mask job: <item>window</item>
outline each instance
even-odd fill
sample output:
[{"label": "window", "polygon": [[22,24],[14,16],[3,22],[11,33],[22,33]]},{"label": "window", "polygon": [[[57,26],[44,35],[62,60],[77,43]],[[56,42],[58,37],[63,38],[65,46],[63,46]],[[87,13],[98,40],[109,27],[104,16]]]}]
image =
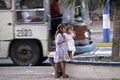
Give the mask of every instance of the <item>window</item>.
[{"label": "window", "polygon": [[0,10],[2,10],[11,9],[12,5],[11,4],[11,0],[0,0]]},{"label": "window", "polygon": [[39,8],[43,8],[43,0],[16,0],[16,9],[25,8],[32,9]]},{"label": "window", "polygon": [[81,8],[81,2],[78,0],[76,0],[75,7],[75,21],[80,22],[78,21],[82,21]]},{"label": "window", "polygon": [[19,23],[23,23],[21,22],[26,23],[31,23],[40,22],[44,22],[44,10],[42,11],[43,10],[38,11],[40,10],[18,10],[17,12],[16,10],[17,18],[17,22]]},{"label": "window", "polygon": [[38,22],[36,23],[43,22],[46,20],[44,18],[45,14],[44,16],[45,12],[44,14],[45,10],[43,6],[43,0],[16,0],[16,14],[17,18],[16,16],[17,21],[16,19],[17,23],[34,23]]}]

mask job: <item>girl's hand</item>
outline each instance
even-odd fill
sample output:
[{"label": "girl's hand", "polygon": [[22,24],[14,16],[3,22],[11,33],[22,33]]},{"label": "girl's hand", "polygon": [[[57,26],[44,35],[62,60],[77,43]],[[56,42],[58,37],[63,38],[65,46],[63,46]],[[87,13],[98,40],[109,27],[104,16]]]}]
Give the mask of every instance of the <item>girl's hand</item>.
[{"label": "girl's hand", "polygon": [[63,42],[66,42],[66,39],[64,37]]},{"label": "girl's hand", "polygon": [[74,40],[76,36],[76,32],[74,31],[73,31],[74,36],[73,37]]},{"label": "girl's hand", "polygon": [[59,45],[63,43],[66,42],[66,41],[65,37],[62,41],[58,42],[58,46]]}]

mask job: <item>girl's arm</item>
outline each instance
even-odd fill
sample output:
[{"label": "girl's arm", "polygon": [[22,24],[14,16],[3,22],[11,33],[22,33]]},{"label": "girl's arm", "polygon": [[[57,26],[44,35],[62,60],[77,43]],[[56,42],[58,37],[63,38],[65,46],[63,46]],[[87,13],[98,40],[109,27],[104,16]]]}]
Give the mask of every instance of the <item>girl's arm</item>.
[{"label": "girl's arm", "polygon": [[[59,45],[65,42],[66,42],[65,36],[59,35],[59,33],[56,37],[56,43]],[[63,38],[63,40],[60,39]]]},{"label": "girl's arm", "polygon": [[75,40],[76,35],[75,31],[73,31],[74,36],[73,37]]},{"label": "girl's arm", "polygon": [[65,37],[63,40],[57,43],[59,45],[67,41],[66,40]]}]

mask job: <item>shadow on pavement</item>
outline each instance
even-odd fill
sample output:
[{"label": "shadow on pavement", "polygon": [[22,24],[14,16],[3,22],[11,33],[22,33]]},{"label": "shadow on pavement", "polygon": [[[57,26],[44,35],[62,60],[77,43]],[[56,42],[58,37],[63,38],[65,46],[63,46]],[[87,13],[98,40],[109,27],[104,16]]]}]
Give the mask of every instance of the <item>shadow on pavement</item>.
[{"label": "shadow on pavement", "polygon": [[[12,66],[20,67],[18,66],[17,66],[14,64],[13,63],[11,60],[12,59],[0,59],[0,67],[14,67]],[[48,60],[44,61],[46,62],[40,63],[37,65],[36,64],[37,68],[39,66],[51,66]]]}]

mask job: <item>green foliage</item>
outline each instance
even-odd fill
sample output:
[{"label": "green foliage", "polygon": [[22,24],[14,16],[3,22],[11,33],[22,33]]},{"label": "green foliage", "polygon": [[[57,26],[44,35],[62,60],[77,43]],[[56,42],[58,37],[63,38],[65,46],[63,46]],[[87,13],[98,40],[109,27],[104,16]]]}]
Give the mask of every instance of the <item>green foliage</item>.
[{"label": "green foliage", "polygon": [[[92,6],[96,8],[102,8],[102,4],[103,5],[105,0],[87,0],[88,2],[88,6],[91,7]],[[66,6],[71,6],[72,5],[77,1],[83,1],[81,0],[60,0],[61,3]]]},{"label": "green foliage", "polygon": [[105,0],[88,0],[88,4],[89,8],[94,8],[95,9],[102,8],[102,7],[104,4]]},{"label": "green foliage", "polygon": [[60,0],[60,3],[64,4],[62,5],[69,7],[67,6],[72,6],[75,2],[77,0]]}]

